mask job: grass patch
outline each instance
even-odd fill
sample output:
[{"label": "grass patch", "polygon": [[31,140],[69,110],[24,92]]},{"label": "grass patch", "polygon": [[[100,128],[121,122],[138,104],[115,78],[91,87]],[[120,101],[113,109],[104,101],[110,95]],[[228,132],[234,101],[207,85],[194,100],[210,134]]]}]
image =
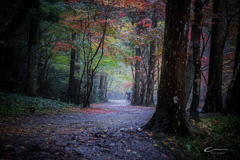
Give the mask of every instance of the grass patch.
[{"label": "grass patch", "polygon": [[169,136],[161,136],[155,135],[155,138],[159,140],[159,145],[161,145],[169,151],[169,154],[174,155],[178,159],[240,159],[240,117],[236,116],[226,116],[219,115],[215,116],[210,116],[200,117],[201,120],[198,124],[193,121],[191,123],[194,127],[194,133],[196,136],[196,138],[185,137]]},{"label": "grass patch", "polygon": [[34,110],[34,114],[50,114],[67,113],[71,112],[72,108],[81,108],[81,106],[76,106],[62,102],[56,100],[46,99],[39,97],[29,97],[24,95],[18,94],[13,94],[2,92],[0,92],[0,115],[18,115],[33,114],[33,110]]}]

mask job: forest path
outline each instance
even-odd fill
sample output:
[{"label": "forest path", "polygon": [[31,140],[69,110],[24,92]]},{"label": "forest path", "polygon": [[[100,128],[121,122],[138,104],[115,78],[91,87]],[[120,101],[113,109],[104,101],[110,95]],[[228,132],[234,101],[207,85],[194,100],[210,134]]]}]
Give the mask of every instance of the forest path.
[{"label": "forest path", "polygon": [[0,128],[5,127],[0,133],[1,143],[0,159],[67,159],[91,159],[95,160],[116,159],[124,159],[128,160],[135,159],[146,159],[150,160],[169,159],[173,159],[173,157],[165,154],[163,148],[158,146],[153,138],[153,134],[148,131],[137,132],[139,131],[135,130],[145,124],[151,117],[155,111],[154,107],[129,106],[125,101],[110,101],[110,102],[98,104],[92,104],[90,109],[86,109],[81,111],[77,110],[73,113],[66,114],[33,116],[23,119],[17,118],[6,123],[1,124]]}]

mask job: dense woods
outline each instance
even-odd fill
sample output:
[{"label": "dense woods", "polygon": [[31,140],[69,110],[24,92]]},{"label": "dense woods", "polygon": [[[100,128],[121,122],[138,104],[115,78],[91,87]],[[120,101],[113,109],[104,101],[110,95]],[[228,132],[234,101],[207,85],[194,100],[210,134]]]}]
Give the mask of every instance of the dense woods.
[{"label": "dense woods", "polygon": [[189,122],[190,119],[199,122],[199,113],[207,113],[240,114],[240,23],[240,0],[156,0],[152,1],[134,0],[24,0],[17,1],[12,0],[2,0],[0,8],[0,50],[1,54],[0,63],[0,93],[20,93],[32,97],[41,97],[68,103],[85,108],[91,108],[91,103],[100,102],[106,102],[110,99],[125,99],[125,93],[131,90],[131,105],[156,106],[156,111],[150,120],[138,130],[147,129],[156,132],[166,132],[178,135],[192,135]]}]

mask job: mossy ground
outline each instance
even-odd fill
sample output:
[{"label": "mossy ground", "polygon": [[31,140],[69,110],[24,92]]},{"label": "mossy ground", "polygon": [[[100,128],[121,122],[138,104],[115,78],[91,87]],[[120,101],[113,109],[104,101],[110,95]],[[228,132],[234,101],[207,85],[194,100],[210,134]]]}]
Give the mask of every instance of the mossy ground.
[{"label": "mossy ground", "polygon": [[240,159],[240,117],[231,115],[209,114],[207,115],[201,114],[200,118],[200,122],[197,123],[193,121],[190,122],[192,126],[195,126],[193,131],[196,137],[196,138],[185,137],[169,136],[163,136],[155,135],[155,138],[158,139],[158,143],[164,146],[164,148],[167,148],[170,154],[172,154],[178,159]]}]

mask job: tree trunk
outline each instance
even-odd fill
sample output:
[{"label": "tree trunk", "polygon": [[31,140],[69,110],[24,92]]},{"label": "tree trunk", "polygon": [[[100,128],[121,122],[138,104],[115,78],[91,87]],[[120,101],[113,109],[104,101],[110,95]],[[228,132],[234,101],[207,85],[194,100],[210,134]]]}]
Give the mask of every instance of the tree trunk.
[{"label": "tree trunk", "polygon": [[100,93],[100,97],[99,97],[101,101],[106,102],[107,102],[107,98],[106,94],[107,90],[107,74],[101,74],[100,77],[100,82],[99,87]]},{"label": "tree trunk", "polygon": [[140,94],[140,105],[146,105],[144,104],[145,100],[146,96],[145,98],[146,83],[146,79],[144,75],[143,77],[143,72],[142,70],[140,81],[141,81]]},{"label": "tree trunk", "polygon": [[28,49],[28,60],[27,79],[27,83],[26,87],[27,95],[32,96],[37,96],[38,82],[38,66],[37,68],[38,60],[38,49],[39,41],[38,43],[39,27],[39,21],[36,16],[40,5],[39,0],[35,1],[37,2],[34,2],[34,7],[32,8],[36,10],[35,12],[30,19],[30,28],[29,32]]},{"label": "tree trunk", "polygon": [[[140,70],[140,62],[137,58],[135,65],[135,77],[134,82],[135,80],[134,87],[133,96],[131,104],[134,105],[140,105],[141,100],[140,99],[140,73],[141,75]],[[137,28],[137,32],[139,36],[143,31],[143,27],[141,23],[139,23]],[[140,57],[141,55],[141,49],[140,51],[141,47],[139,46],[137,46],[136,51],[136,57]],[[143,18],[144,13],[145,13],[144,11],[140,11],[140,13],[138,17],[140,19],[138,19],[139,21],[137,22],[141,22]]]},{"label": "tree trunk", "polygon": [[89,66],[87,66],[86,75],[86,79],[87,77],[86,82],[84,88],[83,103],[83,108],[89,108],[90,106],[88,94],[89,94],[90,87],[89,87],[91,83],[90,71]]},{"label": "tree trunk", "polygon": [[192,103],[190,109],[190,115],[195,121],[199,121],[199,110],[198,112],[199,104],[200,93],[201,75],[201,67],[200,42],[200,37],[202,32],[201,25],[200,25],[203,15],[202,10],[203,4],[202,0],[195,0],[195,14],[194,23],[192,27],[192,36],[193,52],[194,68],[194,72],[193,91],[193,96]]},{"label": "tree trunk", "polygon": [[74,71],[76,75],[74,77],[75,81],[74,79],[75,83],[74,81],[75,87],[74,86],[75,90],[74,88],[75,91],[74,96],[75,96],[74,98],[75,102],[73,102],[77,105],[79,105],[81,103],[80,98],[80,88],[81,82],[80,73],[81,75],[80,70],[80,54],[78,51],[76,54],[75,68],[74,70],[76,71]]},{"label": "tree trunk", "polygon": [[225,0],[215,0],[213,6],[213,13],[221,17],[213,18],[211,41],[210,54],[208,80],[208,88],[207,90],[205,102],[202,112],[206,113],[209,112],[223,112],[222,91],[222,69],[223,55],[224,41],[225,25],[224,20]]},{"label": "tree trunk", "polygon": [[[103,56],[104,52],[104,43],[106,31],[106,27],[107,27],[106,23],[105,23],[102,34],[102,37],[99,42],[97,49],[96,49],[94,54],[92,53],[91,46],[92,44],[91,39],[91,35],[89,39],[90,46],[89,49],[90,47],[89,55],[87,55],[86,60],[87,60],[86,69],[86,74],[87,80],[84,89],[83,107],[85,108],[90,107],[90,103],[89,100],[93,85],[93,81],[96,70],[97,69],[100,62]],[[98,53],[100,48],[101,48],[101,54],[95,66],[93,66],[93,60]]]},{"label": "tree trunk", "polygon": [[92,70],[91,74],[92,73],[90,77],[90,83],[88,83],[89,87],[88,85],[87,93],[87,97],[85,98],[85,102],[83,106],[85,107],[83,108],[89,108],[90,106],[90,95],[92,91],[93,83],[94,76],[94,72]]},{"label": "tree trunk", "polygon": [[185,87],[185,78],[187,45],[188,41],[187,22],[188,24],[190,9],[190,0],[182,0],[178,1],[174,0],[167,0],[166,11],[165,28],[164,39],[163,54],[160,85],[158,93],[158,99],[156,111],[151,119],[142,129],[150,129],[156,132],[163,131],[180,135],[185,135],[189,133],[188,125],[185,119],[185,109],[184,105]]},{"label": "tree trunk", "polygon": [[[72,48],[71,51],[70,67],[69,81],[68,94],[68,102],[71,103],[75,103],[75,98],[74,100],[75,96],[74,94],[75,92],[74,80],[75,66],[75,58],[76,50]],[[74,32],[72,32],[72,41],[74,41],[76,37],[76,33]]]},{"label": "tree trunk", "polygon": [[240,67],[239,67],[237,72],[234,78],[234,80],[228,91],[226,101],[226,105],[227,113],[236,114],[240,115]]},{"label": "tree trunk", "polygon": [[[132,105],[139,105],[140,103],[140,92],[139,94],[140,90],[140,63],[137,59],[135,65],[135,78],[134,89],[132,101],[132,103],[131,101]],[[140,48],[137,48],[136,51],[136,56],[140,56]]]},{"label": "tree trunk", "polygon": [[[239,18],[239,22],[237,38],[236,52],[235,55],[234,69],[231,83],[230,83],[226,98],[226,102],[225,106],[227,113],[236,114],[240,114],[240,15]],[[240,10],[240,2],[239,4],[239,12]]]},{"label": "tree trunk", "polygon": [[190,96],[193,83],[194,75],[194,67],[193,58],[193,54],[190,54],[188,57],[186,71],[185,76],[186,74],[185,85],[185,95],[184,102],[185,108],[186,110],[187,103],[189,99]]},{"label": "tree trunk", "polygon": [[[149,64],[147,80],[147,89],[145,105],[148,106],[154,106],[153,96],[154,88],[154,74],[156,58],[155,52],[156,50],[156,41],[154,38],[151,42],[150,47],[150,51],[149,62],[148,62]],[[155,8],[153,12],[152,25],[152,29],[157,28],[157,24],[156,9]]]}]

